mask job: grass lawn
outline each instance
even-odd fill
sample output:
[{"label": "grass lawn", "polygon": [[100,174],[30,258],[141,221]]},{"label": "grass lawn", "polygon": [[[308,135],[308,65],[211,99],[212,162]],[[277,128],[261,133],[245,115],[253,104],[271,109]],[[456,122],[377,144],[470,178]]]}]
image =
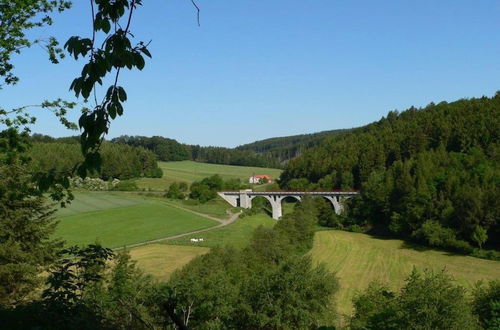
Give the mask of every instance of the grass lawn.
[{"label": "grass lawn", "polygon": [[131,195],[100,193],[78,193],[73,203],[67,208],[59,211],[58,216],[60,220],[55,235],[64,239],[70,244],[86,244],[98,241],[106,247],[118,247],[126,245],[210,227],[219,224],[214,221],[176,208],[161,202]]},{"label": "grass lawn", "polygon": [[148,274],[152,275],[158,279],[164,281],[168,280],[173,271],[183,266],[188,263],[197,256],[207,253],[210,248],[191,246],[180,246],[160,244],[149,244],[143,246],[137,247],[130,250],[130,254],[132,259],[137,261],[137,265]]},{"label": "grass lawn", "polygon": [[[261,225],[268,227],[272,226],[277,222],[266,215],[260,214],[250,216],[240,219],[238,219],[233,223],[227,226],[190,236],[186,236],[178,239],[166,241],[162,244],[164,244],[213,247],[218,245],[221,246],[231,245],[237,248],[243,248],[248,244],[254,230],[256,228]],[[194,243],[190,243],[190,238],[203,238],[205,242]]]},{"label": "grass lawn", "polygon": [[176,162],[158,162],[159,167],[163,170],[163,178],[142,178],[135,181],[140,188],[148,188],[152,190],[157,190],[162,191],[168,188],[171,183],[175,181],[183,181],[189,184],[193,182],[215,174],[218,174],[225,179],[236,178],[241,178],[243,182],[247,182],[248,178],[254,174],[266,174],[270,176],[274,179],[278,178],[282,171],[279,169],[251,167],[202,163],[190,161],[180,161]]},{"label": "grass lawn", "polygon": [[88,192],[84,191],[80,192],[74,192],[75,198],[66,208],[59,208],[55,216],[62,217],[93,211],[104,210],[114,208],[118,208],[135,205],[147,203],[147,200],[133,196],[118,193],[100,192]]},{"label": "grass lawn", "polygon": [[165,200],[166,203],[170,203],[196,212],[212,216],[222,219],[228,218],[229,214],[226,212],[232,208],[230,204],[223,200],[218,196],[216,200],[210,201],[206,203],[196,203],[196,201],[190,200],[186,201],[169,199]]},{"label": "grass lawn", "polygon": [[500,279],[500,262],[485,260],[467,256],[451,255],[446,252],[431,250],[418,251],[408,247],[403,241],[394,239],[379,239],[363,234],[332,230],[316,232],[313,249],[311,253],[315,262],[324,262],[330,270],[336,272],[340,282],[341,288],[336,297],[339,312],[349,314],[352,310],[351,300],[357,292],[364,290],[372,280],[387,282],[394,290],[401,287],[414,266],[421,270],[425,268],[440,271],[445,269],[447,273],[455,278],[458,283],[469,289],[479,280]]}]

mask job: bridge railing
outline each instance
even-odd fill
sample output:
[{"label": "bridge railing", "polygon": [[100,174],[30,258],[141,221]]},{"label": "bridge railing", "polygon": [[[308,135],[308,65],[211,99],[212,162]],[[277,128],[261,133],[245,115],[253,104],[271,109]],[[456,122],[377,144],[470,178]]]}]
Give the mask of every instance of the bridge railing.
[{"label": "bridge railing", "polygon": [[266,192],[249,192],[247,193],[256,194],[357,194],[360,192],[356,191],[268,191]]}]

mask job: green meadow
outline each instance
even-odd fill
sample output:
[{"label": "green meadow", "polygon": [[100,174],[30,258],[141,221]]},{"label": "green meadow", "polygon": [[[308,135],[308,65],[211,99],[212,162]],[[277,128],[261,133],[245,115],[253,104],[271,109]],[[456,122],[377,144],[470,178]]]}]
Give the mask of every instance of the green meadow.
[{"label": "green meadow", "polygon": [[162,191],[168,188],[171,183],[177,181],[182,181],[189,184],[195,181],[217,174],[226,179],[240,179],[244,182],[247,182],[248,178],[255,174],[266,174],[270,176],[274,179],[278,178],[282,171],[281,169],[240,166],[201,163],[192,161],[179,161],[175,162],[158,162],[159,167],[163,170],[163,178],[142,178],[135,181],[140,188]]},{"label": "green meadow", "polygon": [[[163,244],[179,245],[200,246],[206,247],[223,246],[229,245],[238,248],[242,248],[248,245],[249,242],[254,230],[259,226],[272,227],[277,221],[264,214],[257,214],[255,215],[246,217],[236,220],[235,222],[223,227],[197,234],[191,235],[176,239],[163,242]],[[204,242],[191,243],[190,238],[203,238]]]},{"label": "green meadow", "polygon": [[107,247],[119,247],[174,235],[210,227],[219,224],[216,221],[176,208],[157,200],[152,200],[133,195],[98,193],[76,194],[76,199],[65,209],[60,210],[57,215],[60,222],[54,235],[64,239],[67,243],[80,245],[92,243],[97,241]]},{"label": "green meadow", "polygon": [[387,283],[391,288],[396,289],[400,288],[414,267],[436,271],[445,271],[455,278],[457,282],[469,289],[479,280],[500,279],[500,262],[459,255],[453,255],[446,252],[430,249],[423,249],[409,245],[403,241],[395,239],[379,239],[365,234],[332,230],[316,232],[313,248],[310,253],[315,262],[325,264],[328,269],[336,273],[340,283],[340,289],[336,296],[336,300],[339,312],[348,314],[353,310],[351,301],[355,294],[364,290],[370,282],[375,281]]}]

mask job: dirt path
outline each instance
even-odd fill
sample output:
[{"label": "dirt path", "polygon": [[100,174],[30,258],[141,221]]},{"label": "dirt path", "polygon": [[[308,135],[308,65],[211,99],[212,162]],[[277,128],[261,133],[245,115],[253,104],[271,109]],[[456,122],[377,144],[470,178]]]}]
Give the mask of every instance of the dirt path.
[{"label": "dirt path", "polygon": [[195,214],[202,217],[217,221],[219,225],[199,230],[189,232],[156,239],[128,245],[124,247],[115,248],[112,250],[120,250],[124,248],[132,248],[140,246],[159,242],[169,240],[175,239],[194,234],[200,233],[219,228],[226,226],[234,222],[240,216],[241,212],[231,214],[231,216],[227,219],[221,219],[204,214],[184,208],[180,206],[174,205],[167,202],[163,202],[171,206]]}]

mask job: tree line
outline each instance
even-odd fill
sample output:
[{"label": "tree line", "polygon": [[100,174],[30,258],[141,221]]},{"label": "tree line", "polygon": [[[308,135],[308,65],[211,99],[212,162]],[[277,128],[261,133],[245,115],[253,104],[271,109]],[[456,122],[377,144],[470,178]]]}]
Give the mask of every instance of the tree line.
[{"label": "tree line", "polygon": [[326,137],[331,137],[348,130],[346,129],[339,129],[337,130],[332,130],[309,134],[304,134],[291,136],[270,138],[239,146],[235,149],[240,150],[244,150],[256,152],[256,153],[277,159],[281,163],[285,163],[290,160],[301,155],[306,150],[320,144]]},{"label": "tree line", "polygon": [[[101,150],[102,163],[100,167],[100,171],[91,172],[89,176],[98,177],[104,180],[119,179],[121,180],[142,177],[162,177],[162,171],[158,166],[155,154],[141,147],[134,147],[126,145],[103,142]],[[75,165],[82,162],[83,158],[78,138],[71,137],[55,139],[47,136],[35,135],[31,137],[32,145],[24,154],[32,159],[30,166],[33,171],[42,172],[53,170],[60,172],[71,172],[75,167]]]},{"label": "tree line", "polygon": [[493,97],[486,97],[431,104],[421,109],[411,108],[401,113],[393,111],[377,122],[328,138],[322,143],[289,162],[280,179],[280,187],[290,189],[360,189],[360,197],[350,200],[348,214],[344,219],[350,226],[354,224],[364,229],[414,240],[433,246],[469,253],[473,252],[473,247],[481,248],[485,246],[493,248],[500,246],[500,139],[500,92]]},{"label": "tree line", "polygon": [[249,150],[243,150],[212,146],[202,147],[204,146],[182,144],[175,140],[158,136],[149,137],[139,136],[130,136],[124,135],[111,140],[112,143],[126,144],[128,145],[142,147],[155,153],[160,161],[173,161],[190,160],[199,162],[219,164],[244,166],[267,167],[279,168],[280,164],[277,159],[269,155],[262,155]]},{"label": "tree line", "polygon": [[217,198],[217,192],[223,190],[237,190],[250,188],[250,185],[241,182],[241,180],[237,178],[232,178],[225,180],[219,175],[216,174],[198,181],[195,181],[188,187],[187,183],[183,182],[172,182],[166,192],[165,197],[175,199],[185,199],[188,197],[201,203],[205,203],[216,198]]}]

